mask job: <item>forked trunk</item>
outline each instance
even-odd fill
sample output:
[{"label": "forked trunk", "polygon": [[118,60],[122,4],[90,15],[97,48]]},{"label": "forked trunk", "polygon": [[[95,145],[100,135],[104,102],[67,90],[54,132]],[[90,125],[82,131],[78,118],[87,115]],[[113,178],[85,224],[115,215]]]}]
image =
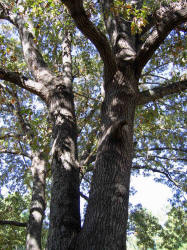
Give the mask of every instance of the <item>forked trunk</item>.
[{"label": "forked trunk", "polygon": [[130,171],[132,162],[133,150],[133,126],[135,107],[135,93],[136,79],[129,75],[129,80],[121,72],[117,72],[109,88],[105,87],[105,98],[103,103],[101,112],[102,122],[102,133],[97,154],[96,165],[94,170],[88,206],[84,225],[79,237],[78,237],[76,250],[102,250],[122,250],[126,249],[126,231],[128,215],[129,184],[130,182]]}]

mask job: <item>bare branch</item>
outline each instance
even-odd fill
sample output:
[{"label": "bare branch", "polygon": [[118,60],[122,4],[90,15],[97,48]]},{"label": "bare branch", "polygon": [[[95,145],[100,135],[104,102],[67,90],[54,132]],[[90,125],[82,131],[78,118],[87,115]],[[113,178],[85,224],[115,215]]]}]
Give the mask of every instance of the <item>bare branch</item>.
[{"label": "bare branch", "polygon": [[83,93],[78,93],[80,92],[73,91],[74,95],[81,96],[89,100],[92,100],[96,102],[101,102],[101,101],[95,98],[90,97],[90,96]]},{"label": "bare branch", "polygon": [[146,74],[149,76],[155,77],[163,79],[167,81],[169,81],[169,79],[165,77],[159,75],[153,74]]},{"label": "bare branch", "polygon": [[47,90],[44,85],[40,82],[38,82],[31,80],[17,72],[12,72],[5,70],[1,68],[0,69],[0,80],[4,80],[12,83],[16,85],[29,91],[34,94],[38,95],[39,96],[45,101],[47,97]]},{"label": "bare branch", "polygon": [[80,191],[80,196],[87,201],[88,201],[89,198]]},{"label": "bare branch", "polygon": [[[170,150],[183,152],[187,153],[187,149],[178,148],[168,147],[154,147],[156,148],[151,148],[147,150],[150,151],[157,151]],[[141,149],[143,150],[136,150],[139,151],[145,151],[145,149]]]},{"label": "bare branch", "polygon": [[143,105],[149,103],[149,102],[157,100],[166,96],[183,92],[187,89],[187,80],[183,80],[183,81],[173,83],[163,87],[159,87],[144,91],[140,93],[138,98],[137,99],[137,105]]},{"label": "bare branch", "polygon": [[14,89],[12,93],[12,94],[14,98],[15,102],[16,115],[18,119],[21,126],[22,130],[25,135],[26,136],[30,136],[31,140],[33,139],[34,135],[34,134],[31,128],[29,123],[25,121],[25,120],[21,111],[21,108],[19,99],[16,91]]},{"label": "bare branch", "polygon": [[[145,76],[150,75],[150,73],[156,70],[165,66],[169,64],[169,62],[165,62],[167,63],[164,63],[155,67],[141,75],[141,77]],[[160,77],[160,76],[155,75],[151,75],[151,76]],[[161,75],[161,77],[162,77],[162,76]]]},{"label": "bare branch", "polygon": [[177,2],[173,3],[172,3],[168,6],[163,7],[163,6],[158,10],[156,12],[155,16],[155,20],[156,24],[151,33],[147,38],[139,50],[137,54],[136,62],[140,71],[142,69],[152,56],[161,43],[163,43],[165,39],[172,30],[177,27],[181,24],[187,21],[187,3]]},{"label": "bare branch", "polygon": [[6,150],[1,149],[3,150],[0,150],[0,154],[9,154],[18,155],[26,157],[31,158],[31,155],[28,154],[24,152],[16,151],[11,151],[4,149]]},{"label": "bare branch", "polygon": [[110,10],[114,7],[114,1],[112,0],[102,0],[103,15],[104,15],[105,26],[110,38],[110,41],[113,47],[114,47],[116,42],[117,36],[117,21],[113,14]]},{"label": "bare branch", "polygon": [[96,160],[96,154],[94,150],[87,156],[87,158],[83,161],[82,165],[85,166],[89,165],[90,164]]},{"label": "bare branch", "polygon": [[144,166],[142,166],[136,165],[132,167],[132,169],[136,169],[139,170],[143,169],[145,170],[154,172],[159,173],[165,175],[168,179],[168,180],[172,182],[176,187],[181,188],[179,184],[171,178],[170,174],[169,174],[167,170],[167,172],[156,169],[150,167]]},{"label": "bare branch", "polygon": [[[150,161],[151,160],[152,160],[156,158],[161,159],[162,159],[170,161],[187,161],[187,159],[181,158],[173,158],[161,156],[155,155],[151,155],[148,157]],[[140,155],[136,155],[136,158],[144,158],[144,156]]]},{"label": "bare branch", "polygon": [[23,134],[22,134],[8,133],[7,134],[0,136],[0,140],[4,140],[10,138],[19,138],[23,136]]},{"label": "bare branch", "polygon": [[97,28],[94,25],[89,19],[89,18],[83,6],[83,1],[81,0],[61,0],[61,2],[65,4],[69,10],[70,13],[75,22],[76,25],[80,30],[95,46],[100,54],[101,57],[104,63],[105,69],[105,77],[108,73],[109,74],[109,78],[114,75],[114,74],[116,70],[116,65],[115,58],[109,43],[105,35]]},{"label": "bare branch", "polygon": [[27,223],[14,221],[0,220],[0,225],[8,225],[22,227],[27,227]]}]

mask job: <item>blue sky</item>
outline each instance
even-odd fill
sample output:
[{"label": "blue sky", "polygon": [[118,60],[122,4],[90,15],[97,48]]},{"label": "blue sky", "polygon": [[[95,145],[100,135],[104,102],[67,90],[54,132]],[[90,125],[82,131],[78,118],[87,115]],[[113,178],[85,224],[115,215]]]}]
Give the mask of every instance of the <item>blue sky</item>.
[{"label": "blue sky", "polygon": [[[170,204],[167,200],[172,197],[172,192],[170,188],[165,185],[161,183],[155,182],[151,176],[149,177],[145,177],[141,175],[138,176],[132,176],[131,181],[131,186],[132,184],[137,191],[135,195],[130,197],[130,202],[134,205],[141,203],[143,207],[151,211],[153,215],[160,218],[161,219],[165,216],[170,206]],[[162,221],[159,222],[162,223]]]}]

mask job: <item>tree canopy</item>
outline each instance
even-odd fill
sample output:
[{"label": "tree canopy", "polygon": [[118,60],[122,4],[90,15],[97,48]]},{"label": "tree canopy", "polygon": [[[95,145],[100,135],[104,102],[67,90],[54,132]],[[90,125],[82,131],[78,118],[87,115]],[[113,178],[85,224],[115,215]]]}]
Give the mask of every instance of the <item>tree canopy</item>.
[{"label": "tree canopy", "polygon": [[[185,91],[187,87],[185,70],[186,62],[186,45],[185,38],[187,15],[187,7],[185,1],[129,1],[115,0],[89,1],[61,0],[35,1],[29,0],[7,1],[0,1],[0,135],[0,186],[8,191],[6,195],[0,190],[0,247],[10,249],[27,245],[27,249],[42,249],[47,243],[47,249],[98,249],[125,249],[125,239],[127,223],[127,210],[129,193],[133,196],[133,186],[129,192],[130,175],[139,175],[152,176],[156,182],[164,183],[172,189],[173,197],[166,225],[160,225],[157,219],[151,213],[140,206],[133,208],[129,203],[129,219],[127,235],[136,237],[135,243],[143,249],[178,249],[187,242],[184,223],[185,211],[186,175],[185,170],[186,155],[185,128]],[[82,227],[80,223],[80,196],[85,200],[85,220]]]}]

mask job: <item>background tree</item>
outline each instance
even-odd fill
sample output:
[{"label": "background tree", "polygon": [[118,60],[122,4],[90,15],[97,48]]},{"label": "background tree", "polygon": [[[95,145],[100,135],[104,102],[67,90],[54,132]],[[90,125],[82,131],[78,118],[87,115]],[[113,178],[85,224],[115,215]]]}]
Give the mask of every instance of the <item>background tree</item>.
[{"label": "background tree", "polygon": [[136,243],[134,240],[134,245],[141,249],[184,249],[186,245],[186,228],[184,216],[185,216],[185,212],[184,207],[178,206],[180,207],[173,207],[167,212],[168,218],[164,224],[160,225],[158,218],[154,217],[150,212],[138,205],[133,210],[130,215],[129,222],[129,227],[128,234],[136,237],[130,237],[130,240],[136,239]]},{"label": "background tree", "polygon": [[28,224],[24,222],[28,220],[28,213],[26,213],[27,208],[28,210],[29,201],[28,197],[24,197],[24,200],[22,197],[18,192],[16,192],[9,195],[5,198],[3,199],[1,196],[0,205],[0,225],[3,225],[1,230],[0,231],[0,244],[1,248],[9,249],[13,249],[16,246],[21,247],[25,245],[26,231],[25,229],[27,225]]},{"label": "background tree", "polygon": [[[24,221],[27,226],[27,248],[31,249],[33,245],[38,245],[39,249],[41,246],[41,231],[45,208],[45,174],[48,167],[48,162],[49,142],[48,138],[44,139],[46,133],[49,137],[48,129],[45,117],[39,116],[39,110],[35,113],[32,112],[32,104],[33,98],[27,93],[21,93],[16,87],[10,85],[2,86],[2,97],[6,99],[1,108],[1,114],[5,115],[4,124],[4,128],[1,135],[1,154],[6,155],[6,157],[2,157],[1,161],[2,165],[7,165],[5,164],[11,161],[11,164],[5,168],[4,174],[2,170],[2,182],[8,184],[7,178],[14,178],[14,182],[7,186],[11,189],[16,189],[23,193],[29,189],[32,193],[32,200],[30,208],[30,215],[28,221]],[[32,174],[32,181],[30,177],[29,170]],[[14,173],[8,175],[7,172],[11,172],[10,171]],[[27,103],[24,102],[27,95]],[[40,128],[38,131],[38,126],[40,123]],[[6,163],[2,163],[5,158]],[[11,224],[8,220],[6,224]]]}]

